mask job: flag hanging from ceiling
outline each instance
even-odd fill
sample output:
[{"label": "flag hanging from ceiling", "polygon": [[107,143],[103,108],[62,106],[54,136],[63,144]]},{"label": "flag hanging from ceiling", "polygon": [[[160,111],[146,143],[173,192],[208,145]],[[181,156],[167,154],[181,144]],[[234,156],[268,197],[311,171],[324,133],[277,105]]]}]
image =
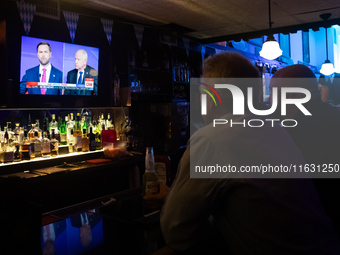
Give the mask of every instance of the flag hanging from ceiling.
[{"label": "flag hanging from ceiling", "polygon": [[143,36],[144,28],[144,27],[136,25],[134,25],[134,29],[135,33],[138,43],[140,49],[141,49]]},{"label": "flag hanging from ceiling", "polygon": [[189,47],[190,39],[186,38],[182,38],[185,49],[186,49],[187,57],[189,57]]},{"label": "flag hanging from ceiling", "polygon": [[111,44],[112,34],[113,20],[109,20],[107,19],[101,18],[101,22],[103,26],[104,31],[108,40],[109,44]]},{"label": "flag hanging from ceiling", "polygon": [[70,36],[73,44],[75,37],[75,35],[77,27],[77,23],[79,18],[79,14],[65,11],[63,11],[63,13],[67,26],[69,30]]},{"label": "flag hanging from ceiling", "polygon": [[21,19],[23,23],[24,29],[26,33],[27,37],[30,31],[31,27],[31,26],[36,9],[36,6],[32,4],[17,1],[16,3],[17,5],[18,10],[20,14]]}]

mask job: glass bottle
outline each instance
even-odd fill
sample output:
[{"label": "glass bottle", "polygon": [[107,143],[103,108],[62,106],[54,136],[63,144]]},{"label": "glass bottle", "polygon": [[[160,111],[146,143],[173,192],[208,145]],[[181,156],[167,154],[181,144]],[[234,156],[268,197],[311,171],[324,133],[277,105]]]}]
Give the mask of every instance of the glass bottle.
[{"label": "glass bottle", "polygon": [[80,123],[79,124],[80,113],[77,113],[77,117],[74,129],[74,134],[76,149],[77,152],[81,152],[82,150],[82,133]]},{"label": "glass bottle", "polygon": [[73,138],[73,133],[71,138],[71,130],[75,129],[74,128],[73,113],[71,113],[66,124],[67,132],[67,139],[70,140],[68,139]]},{"label": "glass bottle", "polygon": [[96,137],[94,133],[93,132],[92,127],[90,127],[90,131],[88,135],[89,139],[89,150],[91,151],[95,151],[96,149],[96,144],[95,137]]},{"label": "glass bottle", "polygon": [[12,145],[14,152],[14,162],[18,162],[22,160],[21,157],[20,148],[19,137],[19,133],[15,133],[14,136],[14,140],[12,144]]},{"label": "glass bottle", "polygon": [[36,158],[38,158],[42,157],[42,143],[40,138],[39,137],[38,131],[35,131],[34,135],[34,139],[31,140],[31,159]]},{"label": "glass bottle", "polygon": [[106,124],[105,124],[107,129],[111,129],[112,127],[112,121],[110,115],[110,113],[108,113],[108,118],[107,116]]},{"label": "glass bottle", "polygon": [[52,121],[50,123],[50,131],[51,133],[53,129],[54,131],[55,137],[58,141],[60,144],[60,135],[58,127],[58,123],[55,118],[55,114],[52,114]]},{"label": "glass bottle", "polygon": [[60,145],[67,145],[67,131],[66,124],[68,121],[68,116],[65,116],[65,122],[62,122],[60,126]]},{"label": "glass bottle", "polygon": [[42,131],[47,133],[47,138],[51,137],[50,136],[50,128],[48,123],[48,119],[45,115],[43,122],[43,126]]},{"label": "glass bottle", "polygon": [[88,127],[85,116],[83,116],[82,119],[82,123],[81,127],[84,131],[85,128],[86,132],[87,134],[87,131]]},{"label": "glass bottle", "polygon": [[31,116],[29,113],[27,125],[27,129],[29,132],[32,128]]},{"label": "glass bottle", "polygon": [[59,141],[55,138],[55,134],[53,129],[52,131],[52,136],[50,141],[51,151],[51,155],[52,157],[60,155],[59,154]]},{"label": "glass bottle", "polygon": [[28,132],[29,139],[32,140],[34,139],[34,135],[36,130],[35,128],[35,124],[31,124],[31,128]]},{"label": "glass bottle", "polygon": [[42,137],[42,130],[40,129],[40,125],[39,121],[40,123],[39,119],[36,119],[35,127],[38,133],[39,138],[41,139]]},{"label": "glass bottle", "polygon": [[19,143],[21,143],[23,141],[24,137],[24,129],[25,128],[21,127],[19,129]]},{"label": "glass bottle", "polygon": [[42,147],[42,157],[47,158],[51,156],[51,144],[49,138],[48,140],[47,132],[45,131],[43,132]]},{"label": "glass bottle", "polygon": [[88,152],[89,150],[89,137],[87,135],[86,129],[83,129],[82,142],[82,152]]},{"label": "glass bottle", "polygon": [[10,163],[14,161],[14,152],[12,147],[10,146],[6,146],[4,150],[3,148],[3,163]]},{"label": "glass bottle", "polygon": [[71,133],[69,138],[68,141],[69,149],[69,153],[71,153],[75,152],[75,147],[74,149],[75,142],[74,137],[74,133],[73,129],[71,129]]},{"label": "glass bottle", "polygon": [[11,122],[7,122],[7,130],[8,134],[9,144],[13,144],[12,143],[14,140],[14,132],[12,130],[12,124]]},{"label": "glass bottle", "polygon": [[22,160],[30,160],[31,158],[31,146],[30,139],[27,137],[28,133],[26,129],[24,131],[24,136],[22,141],[21,142],[21,152]]},{"label": "glass bottle", "polygon": [[163,182],[165,184],[167,183],[170,176],[170,157],[165,155],[155,155],[155,172],[159,182]]},{"label": "glass bottle", "polygon": [[145,172],[143,176],[143,189],[144,195],[153,194],[157,194],[159,191],[159,186],[158,179],[155,173],[154,156],[153,151],[153,147],[148,147],[146,148],[145,167]]}]

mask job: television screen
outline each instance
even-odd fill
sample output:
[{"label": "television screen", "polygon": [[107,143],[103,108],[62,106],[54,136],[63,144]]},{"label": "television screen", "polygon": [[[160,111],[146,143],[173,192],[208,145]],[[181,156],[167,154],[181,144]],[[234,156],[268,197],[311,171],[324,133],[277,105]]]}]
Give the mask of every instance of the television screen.
[{"label": "television screen", "polygon": [[20,80],[20,94],[49,95],[76,95],[93,96],[98,95],[98,75],[99,53],[99,48],[60,42],[32,37],[22,36],[21,49]]}]

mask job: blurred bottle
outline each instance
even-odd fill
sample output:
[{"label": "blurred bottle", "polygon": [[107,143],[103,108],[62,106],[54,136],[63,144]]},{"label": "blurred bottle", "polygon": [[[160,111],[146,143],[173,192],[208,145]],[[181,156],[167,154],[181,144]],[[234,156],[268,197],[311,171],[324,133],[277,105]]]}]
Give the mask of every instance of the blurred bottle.
[{"label": "blurred bottle", "polygon": [[74,135],[76,146],[76,150],[77,152],[81,152],[82,150],[82,133],[79,119],[80,117],[80,113],[77,113],[77,116],[74,128]]},{"label": "blurred bottle", "polygon": [[82,140],[82,152],[88,152],[89,150],[89,136],[88,138],[86,129],[83,129]]},{"label": "blurred bottle", "polygon": [[34,134],[34,139],[31,140],[31,149],[32,151],[31,156],[32,160],[34,158],[38,158],[42,157],[42,142],[40,138],[39,137],[38,131],[35,131]]},{"label": "blurred bottle", "polygon": [[158,179],[155,173],[155,163],[154,158],[153,147],[146,147],[145,167],[145,172],[143,176],[143,189],[144,195],[157,194],[159,191],[159,186]]},{"label": "blurred bottle", "polygon": [[51,156],[51,148],[50,139],[48,139],[47,131],[45,131],[43,132],[42,147],[42,157],[47,158]]},{"label": "blurred bottle", "polygon": [[42,130],[40,128],[40,120],[38,119],[36,119],[35,128],[36,129],[38,133],[38,136],[41,140],[42,136]]},{"label": "blurred bottle", "polygon": [[96,146],[95,135],[93,132],[92,127],[90,127],[90,131],[88,135],[89,139],[89,149],[90,151],[94,151],[96,150]]},{"label": "blurred bottle", "polygon": [[24,132],[24,137],[22,141],[20,147],[21,145],[21,152],[22,160],[30,160],[31,158],[31,146],[30,139],[27,137],[28,135],[27,129],[25,129]]},{"label": "blurred bottle", "polygon": [[62,122],[60,126],[60,145],[67,145],[67,131],[66,124],[68,121],[68,116],[65,116],[65,122]]},{"label": "blurred bottle", "polygon": [[170,157],[165,155],[156,155],[155,158],[155,172],[159,182],[164,182],[162,183],[167,184],[169,180],[170,176]]},{"label": "blurred bottle", "polygon": [[21,158],[20,147],[19,137],[19,133],[15,133],[14,136],[14,140],[12,144],[12,145],[14,152],[14,162],[18,162],[22,160]]},{"label": "blurred bottle", "polygon": [[69,153],[72,153],[76,151],[74,145],[75,147],[75,143],[74,134],[73,127],[70,131],[70,135],[68,139],[69,151]]},{"label": "blurred bottle", "polygon": [[51,147],[51,156],[58,156],[59,154],[59,141],[55,138],[55,134],[53,129],[52,131],[50,143]]}]

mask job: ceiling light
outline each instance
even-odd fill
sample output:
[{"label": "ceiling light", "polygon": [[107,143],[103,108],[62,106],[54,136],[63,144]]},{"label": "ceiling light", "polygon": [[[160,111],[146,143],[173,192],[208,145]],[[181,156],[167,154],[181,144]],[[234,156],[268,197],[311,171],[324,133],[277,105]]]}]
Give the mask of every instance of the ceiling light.
[{"label": "ceiling light", "polygon": [[[326,39],[326,60],[322,66],[320,70],[320,73],[325,75],[328,76],[334,73],[335,72],[333,64],[332,64],[328,58],[328,46],[327,29],[326,25],[325,23]],[[331,15],[331,13],[327,13],[325,14],[321,14],[320,17],[322,19],[327,23],[327,21]]]},{"label": "ceiling light", "polygon": [[[272,34],[271,34],[263,44],[262,49],[260,52],[260,56],[265,58],[271,60],[275,59],[282,55],[282,51],[278,43],[274,38]],[[270,0],[268,0],[269,18],[269,29],[271,32],[271,26],[272,24],[271,19],[271,15]]]}]

